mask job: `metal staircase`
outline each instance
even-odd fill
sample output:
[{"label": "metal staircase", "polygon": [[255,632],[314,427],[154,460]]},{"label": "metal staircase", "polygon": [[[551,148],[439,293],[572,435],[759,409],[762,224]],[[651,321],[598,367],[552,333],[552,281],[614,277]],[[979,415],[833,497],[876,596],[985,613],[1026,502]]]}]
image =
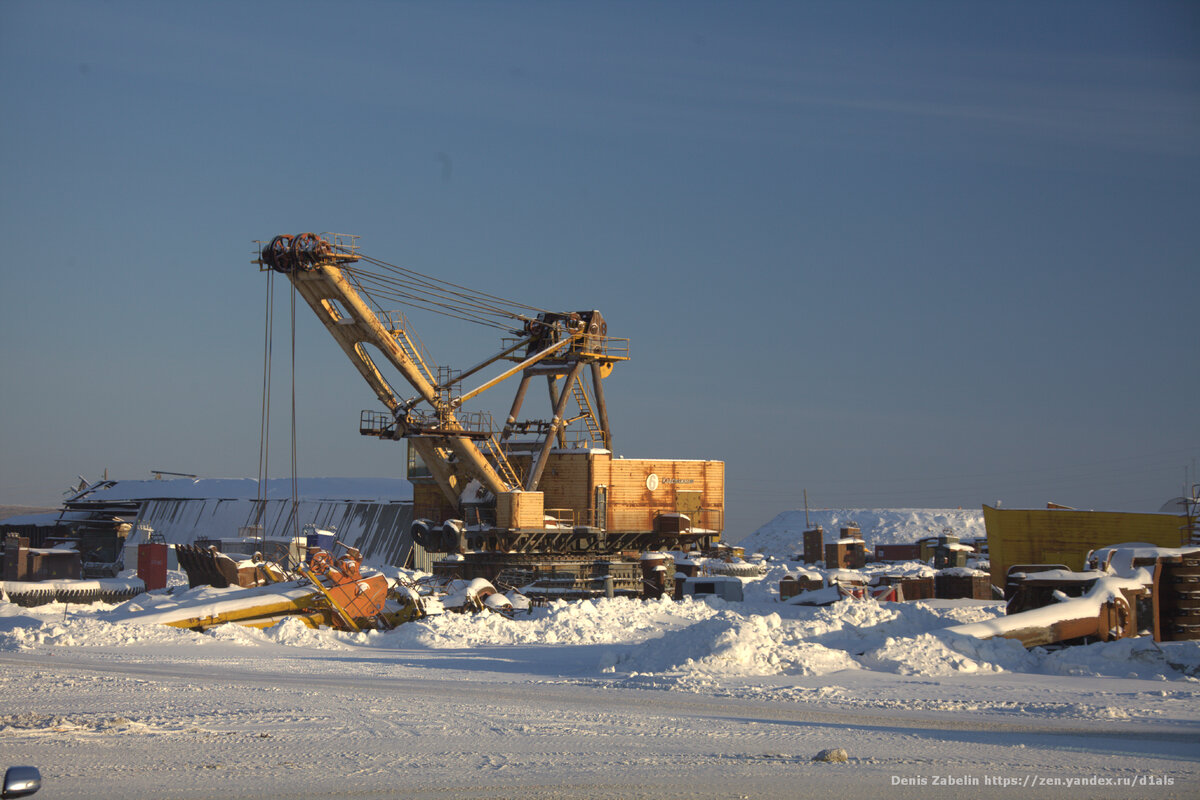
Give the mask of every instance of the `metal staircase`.
[{"label": "metal staircase", "polygon": [[430,365],[437,366],[419,342],[413,342],[408,333],[408,324],[405,315],[399,311],[390,311],[382,314],[377,313],[385,327],[410,360],[416,364],[431,384],[437,384],[431,369]]},{"label": "metal staircase", "polygon": [[604,448],[608,447],[604,435],[598,423],[587,392],[586,388],[581,381],[577,380],[572,382],[571,390],[575,401],[580,409],[580,414],[586,425],[589,439],[593,446]]},{"label": "metal staircase", "polygon": [[480,440],[479,443],[486,456],[494,465],[504,481],[510,486],[515,488],[522,485],[522,480],[516,473],[514,468],[502,450],[494,434]]}]

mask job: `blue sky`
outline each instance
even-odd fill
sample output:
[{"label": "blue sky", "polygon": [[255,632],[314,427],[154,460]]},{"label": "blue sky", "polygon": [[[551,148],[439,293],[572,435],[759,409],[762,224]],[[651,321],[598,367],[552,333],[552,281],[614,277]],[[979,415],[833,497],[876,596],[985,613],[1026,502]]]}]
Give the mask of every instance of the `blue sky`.
[{"label": "blue sky", "polygon": [[[814,506],[1039,506],[1050,500],[1080,507],[1154,509],[1179,490],[1200,459],[1200,277],[1200,5],[1193,3],[128,3],[0,3],[0,239],[4,244],[0,341],[5,411],[0,417],[0,503],[54,503],[75,475],[143,478],[151,468],[230,478],[257,474],[264,280],[251,263],[252,240],[305,230],[354,232],[369,255],[543,308],[603,310],[612,335],[631,338],[633,359],[606,382],[616,451],[627,456],[724,459],[732,539],[809,499]],[[297,381],[300,473],[313,476],[399,475],[404,448],[357,435],[357,414],[375,399],[310,313],[298,318]],[[437,361],[465,368],[498,347],[489,330],[412,317]],[[288,475],[286,404],[278,403],[272,475]],[[277,388],[290,380],[277,349]]]}]

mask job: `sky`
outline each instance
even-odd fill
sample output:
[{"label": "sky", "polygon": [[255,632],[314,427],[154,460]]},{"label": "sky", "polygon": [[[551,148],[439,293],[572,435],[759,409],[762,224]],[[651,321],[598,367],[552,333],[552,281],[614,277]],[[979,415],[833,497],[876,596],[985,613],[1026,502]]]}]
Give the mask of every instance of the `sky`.
[{"label": "sky", "polygon": [[[726,462],[727,534],[734,540],[807,500],[814,507],[1042,507],[1048,500],[1080,508],[1155,510],[1200,477],[1200,276],[1200,5],[1186,2],[512,3],[76,3],[0,3],[0,243],[0,389],[0,503],[55,505],[76,477],[148,478],[153,468],[220,478],[258,474],[266,280],[253,263],[254,241],[307,230],[355,233],[365,254],[540,308],[602,310],[612,336],[629,338],[632,357],[605,381],[615,452],[630,458],[704,458]],[[358,414],[378,402],[303,303],[295,325],[297,464],[301,476],[402,476],[404,446],[357,435]],[[271,476],[290,476],[290,325],[283,282],[277,287]],[[438,362],[464,368],[500,349],[492,330],[411,313],[412,324]]]}]

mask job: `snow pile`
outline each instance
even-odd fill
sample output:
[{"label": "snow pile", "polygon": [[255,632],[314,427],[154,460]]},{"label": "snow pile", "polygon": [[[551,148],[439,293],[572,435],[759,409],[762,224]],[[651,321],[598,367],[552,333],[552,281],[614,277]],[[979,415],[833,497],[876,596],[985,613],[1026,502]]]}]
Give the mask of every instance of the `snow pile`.
[{"label": "snow pile", "polygon": [[955,672],[999,671],[999,667],[974,661],[931,639],[926,632],[961,620],[991,618],[997,613],[996,604],[960,606],[947,603],[938,608],[928,604],[881,604],[874,601],[845,601],[823,608],[777,607],[779,611],[751,616],[730,607],[707,620],[684,629],[673,631],[625,650],[608,671],[638,676],[649,673],[681,676],[788,675],[823,675],[848,669],[879,669],[902,674],[943,675]]},{"label": "snow pile", "polygon": [[666,599],[643,601],[626,598],[596,599],[598,600],[555,601],[543,608],[535,608],[527,615],[518,615],[512,619],[495,613],[467,614],[445,613],[401,626],[390,637],[394,646],[403,647],[457,648],[490,645],[586,645],[636,642],[657,635],[668,629],[687,626],[717,613],[708,604],[689,600],[679,603]]},{"label": "snow pile", "polygon": [[795,625],[785,625],[778,613],[747,618],[732,612],[725,613],[682,630],[668,633],[621,654],[606,671],[628,673],[632,678],[644,674],[673,674],[689,676],[776,675],[821,675],[848,669],[857,669],[858,665],[847,653],[804,638]]},{"label": "snow pile", "polygon": [[52,604],[29,610],[37,613],[23,614],[6,614],[8,603],[0,606],[0,651],[28,650],[40,646],[63,647],[122,647],[151,644],[184,644],[198,639],[201,635],[190,631],[162,626],[128,626],[74,611],[77,607]]},{"label": "snow pile", "polygon": [[1160,679],[1174,671],[1195,677],[1200,676],[1200,641],[1189,641],[1156,643],[1150,637],[1137,637],[1080,647],[1065,648],[1045,654],[1040,665],[1043,672],[1070,676]]},{"label": "snow pile", "polygon": [[758,552],[784,558],[803,551],[803,532],[811,526],[820,525],[824,530],[824,543],[836,542],[840,537],[840,528],[855,522],[861,529],[862,537],[869,549],[878,544],[909,544],[926,537],[939,535],[948,530],[961,539],[985,538],[986,533],[981,510],[948,509],[810,509],[807,513],[803,510],[785,511],[738,543],[747,552]]},{"label": "snow pile", "polygon": [[344,640],[349,634],[312,630],[296,617],[290,617],[264,630],[236,625],[221,625],[203,633],[162,625],[128,624],[125,607],[86,607],[51,604],[30,609],[28,613],[12,613],[16,606],[0,603],[0,651],[24,651],[43,646],[59,648],[74,647],[101,648],[166,645],[172,648],[203,646],[216,643],[247,647],[275,645],[302,649],[343,650],[350,646]]},{"label": "snow pile", "polygon": [[309,627],[297,617],[289,617],[268,628],[260,629],[235,625],[222,625],[208,631],[204,634],[214,640],[248,647],[275,644],[287,647],[306,649],[333,650],[347,650],[350,646],[339,636],[332,636]]},{"label": "snow pile", "polygon": [[[873,669],[905,675],[942,676],[960,673],[991,672],[1004,672],[1005,668],[986,659],[986,655],[978,654],[973,658],[947,646],[940,638],[932,634],[924,633],[912,638],[886,638],[882,646],[863,655],[861,662]],[[1014,645],[1024,654],[1026,650],[1019,643],[1004,640],[1007,644]]]}]

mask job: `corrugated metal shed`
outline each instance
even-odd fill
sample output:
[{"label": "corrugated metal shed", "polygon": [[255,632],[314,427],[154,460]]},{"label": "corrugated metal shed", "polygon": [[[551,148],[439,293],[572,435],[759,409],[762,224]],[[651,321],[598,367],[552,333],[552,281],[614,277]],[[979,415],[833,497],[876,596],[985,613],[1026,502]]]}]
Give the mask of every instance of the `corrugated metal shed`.
[{"label": "corrugated metal shed", "polygon": [[213,479],[104,481],[91,485],[66,501],[63,511],[36,520],[36,525],[78,527],[92,523],[111,527],[114,519],[133,524],[144,523],[171,544],[189,544],[200,538],[237,538],[240,529],[259,522],[266,537],[285,538],[308,523],[336,530],[339,541],[359,549],[370,563],[403,565],[413,547],[410,530],[412,515],[411,484],[401,479],[306,478],[297,482],[299,498],[296,512],[297,526],[293,520],[291,479],[270,479],[262,488],[266,499],[259,501],[260,488],[257,481],[242,479]]},{"label": "corrugated metal shed", "polygon": [[[311,523],[323,528],[336,530],[339,541],[359,549],[369,562],[403,565],[413,546],[410,531],[412,516],[412,502],[382,502],[343,500],[302,501],[297,506],[298,527]],[[254,523],[258,504],[255,500],[188,499],[153,499],[145,500],[137,520],[149,525],[169,543],[186,544],[198,538],[231,538],[237,536],[240,528]],[[265,501],[260,521],[265,537],[284,538],[296,530],[290,500],[275,499]]]}]

